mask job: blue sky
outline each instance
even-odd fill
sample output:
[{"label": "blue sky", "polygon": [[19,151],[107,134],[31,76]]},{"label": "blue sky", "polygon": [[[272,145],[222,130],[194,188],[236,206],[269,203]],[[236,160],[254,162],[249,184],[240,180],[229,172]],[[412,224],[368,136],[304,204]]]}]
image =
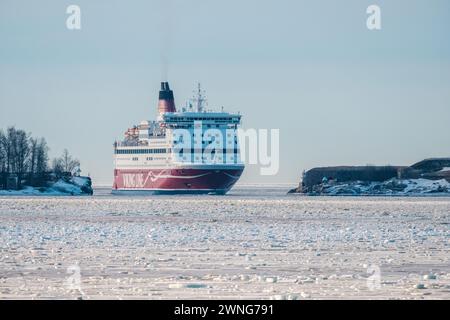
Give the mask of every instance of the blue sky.
[{"label": "blue sky", "polygon": [[[446,0],[396,1],[357,0],[339,1],[253,1],[160,0],[148,1],[74,1],[40,1],[0,0],[0,129],[14,124],[48,140],[52,157],[67,148],[81,160],[83,173],[91,175],[97,184],[110,184],[112,180],[112,144],[128,126],[156,116],[157,92],[163,72],[162,55],[168,62],[168,79],[174,89],[177,103],[181,106],[190,97],[197,81],[201,81],[207,92],[210,106],[243,113],[243,128],[280,128],[281,166],[278,176],[260,176],[258,166],[247,166],[241,183],[297,183],[302,170],[321,165],[362,164],[410,164],[425,157],[450,156],[450,2]],[[366,8],[373,3],[381,7],[382,30],[370,32],[366,27]],[[82,30],[71,31],[66,28],[66,7],[71,4],[80,5]]]}]

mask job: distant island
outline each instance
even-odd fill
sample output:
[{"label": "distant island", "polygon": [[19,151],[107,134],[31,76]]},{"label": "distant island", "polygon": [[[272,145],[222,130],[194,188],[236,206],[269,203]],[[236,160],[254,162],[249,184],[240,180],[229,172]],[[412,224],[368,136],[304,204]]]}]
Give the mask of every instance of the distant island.
[{"label": "distant island", "polygon": [[53,159],[50,164],[48,154],[49,148],[44,138],[34,138],[23,130],[17,129],[14,127],[9,127],[6,131],[0,130],[0,195],[92,195],[93,193],[91,178],[80,176],[81,170],[79,161],[70,155],[66,148],[61,156]]},{"label": "distant island", "polygon": [[450,158],[433,158],[423,160],[410,166],[352,166],[322,167],[314,168],[303,173],[301,182],[298,187],[287,192],[308,195],[319,195],[366,196],[419,196],[432,195],[437,196],[441,195],[446,196],[450,196]]}]

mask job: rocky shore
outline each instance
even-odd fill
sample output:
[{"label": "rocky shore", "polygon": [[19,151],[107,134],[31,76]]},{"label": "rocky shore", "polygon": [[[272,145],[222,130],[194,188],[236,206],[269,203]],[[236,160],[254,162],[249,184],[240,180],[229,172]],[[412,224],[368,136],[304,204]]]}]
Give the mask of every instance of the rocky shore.
[{"label": "rocky shore", "polygon": [[363,166],[347,166],[321,167],[313,168],[303,173],[301,181],[298,187],[291,190],[287,193],[299,193],[307,195],[338,195],[361,196],[428,196],[433,195],[450,196],[450,158],[431,158],[420,161],[410,166],[375,166],[371,165]]},{"label": "rocky shore", "polygon": [[394,178],[383,182],[353,181],[347,182],[324,181],[322,184],[315,185],[311,191],[303,191],[301,185],[297,188],[290,190],[289,193],[301,193],[307,195],[351,196],[433,196],[450,196],[450,183],[444,179],[439,180],[417,179],[398,179]]}]

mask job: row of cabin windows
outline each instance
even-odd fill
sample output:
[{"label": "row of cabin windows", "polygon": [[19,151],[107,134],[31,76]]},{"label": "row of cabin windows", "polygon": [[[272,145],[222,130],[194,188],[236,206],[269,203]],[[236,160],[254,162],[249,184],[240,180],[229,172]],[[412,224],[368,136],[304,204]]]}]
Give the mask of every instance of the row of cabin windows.
[{"label": "row of cabin windows", "polygon": [[[211,144],[215,141],[218,146],[220,143],[220,141],[218,140],[214,140],[212,141],[201,141],[202,144]],[[193,140],[193,143],[196,144],[197,144],[197,140]],[[178,141],[174,141],[173,144],[177,144],[179,143]],[[226,142],[229,144],[233,144],[233,142],[231,141]],[[236,140],[235,143],[236,144],[237,144]],[[182,142],[181,140],[180,142]]]},{"label": "row of cabin windows", "polygon": [[238,121],[238,119],[237,118],[233,118],[227,117],[229,118],[219,117],[213,117],[215,118],[207,117],[199,117],[191,118],[181,117],[179,118],[169,118],[165,121],[175,122],[190,121],[194,120],[195,121],[201,120],[200,121],[210,120],[221,121]]},{"label": "row of cabin windows", "polygon": [[[240,154],[240,152],[237,148],[233,149],[229,149],[223,148],[222,150],[222,154]],[[204,149],[197,149],[191,148],[191,154],[203,153],[206,150]],[[215,154],[216,152],[216,150],[219,152],[220,149],[211,149],[211,154]],[[184,151],[184,149],[181,149],[179,152],[180,155],[183,155]]]},{"label": "row of cabin windows", "polygon": [[170,149],[116,149],[115,152],[117,154],[154,154],[169,153],[171,152]]},{"label": "row of cabin windows", "polygon": [[[146,161],[161,160],[165,160],[168,158],[154,157],[146,157]],[[132,161],[138,161],[139,159],[139,157],[132,157]]]},{"label": "row of cabin windows", "polygon": [[[176,124],[176,128],[185,128],[189,129],[190,128],[194,128],[194,125],[184,124],[186,125],[180,124]],[[203,127],[210,128],[219,128],[224,127],[224,125],[214,124],[216,125],[207,124],[205,125],[203,125]]]},{"label": "row of cabin windows", "polygon": [[[209,124],[205,124],[207,125],[203,125],[203,127],[210,128],[232,128],[236,129],[238,125],[234,125],[230,126],[229,124],[214,124],[216,125]],[[189,129],[194,128],[194,125],[184,124],[173,124],[173,126],[170,126],[170,122],[169,125],[172,129],[173,127],[183,129]]]},{"label": "row of cabin windows", "polygon": [[[204,141],[201,143],[205,143],[207,142],[211,143],[214,141],[218,141],[220,140],[215,140],[215,138],[219,138],[219,134],[217,133],[213,135],[207,133],[206,138],[210,138],[213,140],[209,141]],[[181,136],[180,138],[180,142],[182,142],[184,137],[185,136]],[[237,137],[235,135],[234,139],[234,142],[237,143]],[[193,133],[192,136],[194,138],[196,137],[196,133]],[[176,140],[174,140],[173,143],[178,143],[178,141]],[[200,136],[203,138],[206,136],[203,134]],[[228,133],[227,137],[231,137],[230,133],[229,135]],[[228,143],[230,143],[233,141],[228,140]],[[193,140],[196,141],[198,140]]]},{"label": "row of cabin windows", "polygon": [[[202,157],[197,156],[196,158],[195,156],[195,160],[206,160],[221,161],[225,158],[224,157],[218,156],[216,160],[216,158],[214,155],[212,159],[210,159],[207,157],[202,156]],[[237,160],[237,157],[231,156],[230,156],[229,160],[226,161],[233,160]],[[183,160],[187,160],[187,157],[185,156],[182,157]]]},{"label": "row of cabin windows", "polygon": [[[170,153],[172,149],[116,149],[115,153],[118,154],[155,154]],[[237,148],[231,149],[223,148],[222,152],[225,154],[228,153],[239,153],[239,151]],[[202,152],[205,150],[203,149],[197,149],[191,148],[191,153],[198,152]],[[212,153],[213,153],[217,152],[213,148]],[[179,153],[183,153],[183,149],[181,149]]]}]

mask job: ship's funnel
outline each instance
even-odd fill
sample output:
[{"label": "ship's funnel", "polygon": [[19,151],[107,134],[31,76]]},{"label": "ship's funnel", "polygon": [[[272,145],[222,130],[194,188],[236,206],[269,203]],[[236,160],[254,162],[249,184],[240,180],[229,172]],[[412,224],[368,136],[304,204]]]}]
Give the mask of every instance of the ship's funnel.
[{"label": "ship's funnel", "polygon": [[159,93],[158,113],[161,115],[167,112],[176,112],[176,108],[175,105],[173,92],[170,88],[168,82],[161,82],[161,89]]}]

